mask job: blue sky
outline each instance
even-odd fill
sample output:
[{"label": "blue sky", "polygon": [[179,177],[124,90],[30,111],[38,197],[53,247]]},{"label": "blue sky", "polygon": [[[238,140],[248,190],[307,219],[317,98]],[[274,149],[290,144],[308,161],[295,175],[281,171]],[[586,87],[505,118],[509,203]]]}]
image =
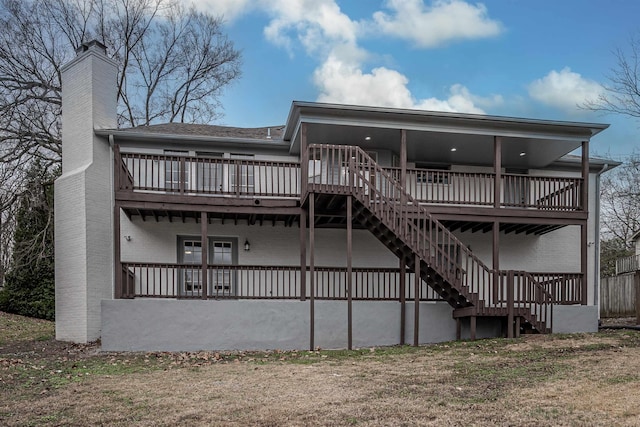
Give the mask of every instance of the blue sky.
[{"label": "blue sky", "polygon": [[221,100],[226,110],[220,124],[247,127],[283,124],[293,100],[329,102],[476,113],[549,119],[611,123],[611,128],[592,140],[591,153],[620,158],[640,147],[640,120],[577,109],[577,104],[598,96],[615,61],[613,50],[628,47],[629,38],[640,29],[640,0],[487,0],[480,2],[457,0],[193,0],[197,7],[226,17],[226,32],[243,54],[243,77],[225,90]]}]

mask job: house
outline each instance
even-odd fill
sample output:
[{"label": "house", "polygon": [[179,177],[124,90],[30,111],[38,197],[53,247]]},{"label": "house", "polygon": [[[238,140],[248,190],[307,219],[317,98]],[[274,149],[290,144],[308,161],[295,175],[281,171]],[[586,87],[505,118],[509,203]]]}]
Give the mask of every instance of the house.
[{"label": "house", "polygon": [[293,102],[285,125],[251,129],[176,123],[118,130],[116,120],[116,64],[106,57],[104,47],[95,42],[84,45],[74,60],[63,68],[63,173],[55,185],[56,269],[56,338],[80,343],[101,338],[104,350],[152,350],[336,348],[435,342],[456,339],[519,335],[520,331],[541,333],[595,331],[598,325],[597,182],[607,162],[588,158],[589,140],[609,125],[303,102]]},{"label": "house", "polygon": [[634,273],[640,269],[640,229],[631,236],[629,241],[632,245],[634,250],[634,254],[629,256],[623,257],[616,259],[616,275],[619,275],[629,273]]}]

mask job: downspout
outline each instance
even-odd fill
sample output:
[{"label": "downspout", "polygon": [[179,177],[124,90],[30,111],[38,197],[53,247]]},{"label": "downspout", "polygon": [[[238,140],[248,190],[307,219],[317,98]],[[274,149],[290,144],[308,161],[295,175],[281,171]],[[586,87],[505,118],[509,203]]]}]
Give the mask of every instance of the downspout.
[{"label": "downspout", "polygon": [[594,281],[595,285],[594,294],[594,304],[598,309],[598,318],[600,318],[599,294],[600,286],[600,213],[600,175],[608,170],[609,165],[605,163],[601,170],[596,173],[595,193],[598,201],[595,211],[595,240],[595,251],[596,261],[594,264]]}]

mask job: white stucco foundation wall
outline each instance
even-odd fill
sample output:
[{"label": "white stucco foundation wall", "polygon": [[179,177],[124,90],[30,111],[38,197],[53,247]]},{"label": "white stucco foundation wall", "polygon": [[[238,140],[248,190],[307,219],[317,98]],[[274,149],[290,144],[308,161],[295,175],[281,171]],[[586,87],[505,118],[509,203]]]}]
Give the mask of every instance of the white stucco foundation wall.
[{"label": "white stucco foundation wall", "polygon": [[552,329],[553,333],[569,333],[598,332],[599,311],[597,306],[592,306],[569,305],[567,306],[554,306],[553,313],[553,322]]},{"label": "white stucco foundation wall", "polygon": [[[103,324],[102,351],[183,351],[218,350],[308,349],[310,344],[310,301],[288,301],[191,301],[139,299],[135,300],[106,300],[102,302],[102,318]],[[400,344],[400,303],[393,301],[353,301],[353,347],[392,345]],[[346,348],[348,340],[347,301],[316,301],[314,346],[326,349]],[[420,303],[419,343],[424,344],[455,340],[456,324],[452,316],[452,309],[445,303],[426,303]],[[502,332],[500,320],[493,318],[479,318],[477,325],[477,338],[500,337]],[[406,303],[406,318],[405,343],[413,344],[414,316],[413,303]],[[463,323],[462,338],[469,338],[468,323]]]}]

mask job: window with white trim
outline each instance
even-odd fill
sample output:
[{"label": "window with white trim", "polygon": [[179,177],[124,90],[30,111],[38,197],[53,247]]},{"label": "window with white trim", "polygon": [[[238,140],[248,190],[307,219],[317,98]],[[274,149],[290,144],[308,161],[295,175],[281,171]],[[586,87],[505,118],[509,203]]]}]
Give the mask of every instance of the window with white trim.
[{"label": "window with white trim", "polygon": [[230,177],[231,188],[233,192],[237,192],[243,194],[255,194],[255,176],[253,163],[249,164],[241,161],[244,160],[254,160],[254,155],[230,153],[230,159],[240,160],[231,166]]},{"label": "window with white trim", "polygon": [[180,190],[180,182],[182,174],[182,169],[181,164],[184,164],[184,180],[185,178],[184,188],[186,191],[189,187],[189,162],[182,162],[180,158],[188,156],[188,151],[182,150],[164,150],[164,154],[167,158],[165,161],[165,189],[170,190]]}]

